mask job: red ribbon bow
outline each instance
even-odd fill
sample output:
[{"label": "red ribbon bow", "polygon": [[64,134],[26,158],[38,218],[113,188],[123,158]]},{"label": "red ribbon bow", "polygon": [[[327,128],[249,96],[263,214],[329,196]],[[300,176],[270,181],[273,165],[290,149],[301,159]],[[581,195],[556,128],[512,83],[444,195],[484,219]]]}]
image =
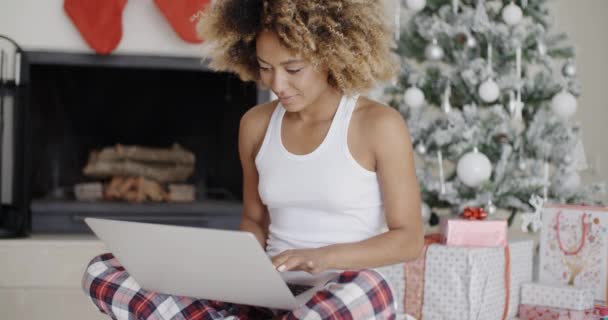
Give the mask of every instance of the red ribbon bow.
[{"label": "red ribbon bow", "polygon": [[475,220],[482,220],[486,218],[487,218],[488,214],[487,213],[484,209],[480,207],[476,207],[472,208],[467,206],[461,216],[466,219]]}]

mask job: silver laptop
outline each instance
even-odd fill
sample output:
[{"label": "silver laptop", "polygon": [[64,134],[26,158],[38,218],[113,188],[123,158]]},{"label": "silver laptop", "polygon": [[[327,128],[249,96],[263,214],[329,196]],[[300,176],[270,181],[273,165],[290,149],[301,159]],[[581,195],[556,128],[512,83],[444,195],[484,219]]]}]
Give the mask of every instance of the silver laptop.
[{"label": "silver laptop", "polygon": [[248,232],[186,227],[90,218],[86,218],[85,222],[102,241],[140,286],[147,290],[166,294],[183,296],[279,309],[292,310],[305,303],[333,275],[329,274],[319,278],[301,293],[293,293],[287,285],[286,279],[293,279],[295,283],[304,272],[289,272],[279,273],[273,266],[269,258],[253,234]]}]

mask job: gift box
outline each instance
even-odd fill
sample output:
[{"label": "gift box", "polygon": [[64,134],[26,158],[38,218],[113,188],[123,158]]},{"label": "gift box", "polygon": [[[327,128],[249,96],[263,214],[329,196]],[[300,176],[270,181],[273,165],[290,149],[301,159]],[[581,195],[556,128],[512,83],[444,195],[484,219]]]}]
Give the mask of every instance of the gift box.
[{"label": "gift box", "polygon": [[426,253],[430,244],[425,244],[422,252],[419,258],[413,261],[409,261],[404,264],[404,270],[405,288],[403,305],[404,307],[404,312],[416,319],[421,319],[422,303],[424,288],[424,276]]},{"label": "gift box", "polygon": [[595,310],[598,315],[603,318],[608,318],[608,305],[595,305]]},{"label": "gift box", "polygon": [[[426,250],[424,266],[424,271],[421,316],[416,318],[428,319],[455,320],[470,319],[503,320],[506,306],[507,319],[515,317],[518,309],[520,287],[523,282],[530,282],[532,278],[533,241],[513,241],[506,248],[500,247],[458,247],[435,244],[429,245]],[[407,301],[408,281],[406,268],[406,312],[411,314],[407,308]]]},{"label": "gift box", "polygon": [[573,310],[586,310],[594,308],[594,293],[592,289],[586,288],[577,288],[569,286],[562,286],[548,285],[537,283],[523,283],[521,290],[521,303],[524,304],[566,309]]},{"label": "gift box", "polygon": [[503,219],[499,220],[495,219],[471,220],[458,217],[442,218],[440,227],[442,238],[442,243],[451,246],[493,247],[504,247],[507,243],[507,221]]},{"label": "gift box", "polygon": [[571,310],[559,308],[555,308],[523,304],[519,304],[519,312],[518,319],[523,320],[567,320],[596,320],[601,318],[596,313],[593,308],[585,310]]},{"label": "gift box", "polygon": [[592,288],[594,292],[594,299],[602,301],[606,301],[608,286],[608,268],[605,267],[608,263],[608,208],[600,207],[563,205],[546,205],[542,211],[542,226],[540,238],[539,283],[559,285],[567,285],[579,288]]}]

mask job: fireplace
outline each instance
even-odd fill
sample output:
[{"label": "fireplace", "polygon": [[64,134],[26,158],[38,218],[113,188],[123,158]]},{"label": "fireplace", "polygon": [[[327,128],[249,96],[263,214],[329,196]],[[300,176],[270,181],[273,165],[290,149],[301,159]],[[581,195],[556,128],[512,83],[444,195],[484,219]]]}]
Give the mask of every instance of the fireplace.
[{"label": "fireplace", "polygon": [[[191,58],[118,55],[105,56],[49,52],[28,52],[27,129],[30,143],[26,171],[31,213],[31,233],[61,232],[89,232],[82,220],[87,217],[97,217],[182,225],[215,227],[232,229],[237,227],[240,217],[242,193],[241,172],[237,149],[238,127],[240,118],[247,109],[268,97],[268,93],[252,83],[243,83],[235,75],[210,71],[199,59]],[[186,180],[195,190],[195,200],[191,202],[150,202],[132,203],[124,201],[77,201],[74,195],[75,184],[100,180],[85,175],[83,171],[91,150],[114,146],[118,144],[143,146],[153,148],[165,148],[178,144],[195,155],[194,173]]]}]

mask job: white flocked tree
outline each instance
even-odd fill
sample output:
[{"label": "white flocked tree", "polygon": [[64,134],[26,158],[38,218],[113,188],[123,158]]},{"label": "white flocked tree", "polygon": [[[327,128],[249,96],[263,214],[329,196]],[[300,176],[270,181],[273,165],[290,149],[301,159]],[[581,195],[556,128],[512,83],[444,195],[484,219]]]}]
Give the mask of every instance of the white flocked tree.
[{"label": "white flocked tree", "polygon": [[423,194],[423,212],[444,208],[458,214],[467,206],[484,207],[491,215],[498,208],[509,211],[512,219],[516,213],[533,211],[530,201],[535,194],[550,202],[589,204],[597,203],[604,188],[602,184],[582,185],[580,174],[587,166],[581,135],[583,126],[572,119],[581,90],[577,79],[574,48],[566,44],[566,35],[551,32],[553,21],[548,9],[548,0],[400,0],[399,10],[395,10],[395,18],[400,19],[397,46],[402,65],[398,79],[384,91],[383,99],[401,112],[407,121],[417,159],[417,174]]}]

